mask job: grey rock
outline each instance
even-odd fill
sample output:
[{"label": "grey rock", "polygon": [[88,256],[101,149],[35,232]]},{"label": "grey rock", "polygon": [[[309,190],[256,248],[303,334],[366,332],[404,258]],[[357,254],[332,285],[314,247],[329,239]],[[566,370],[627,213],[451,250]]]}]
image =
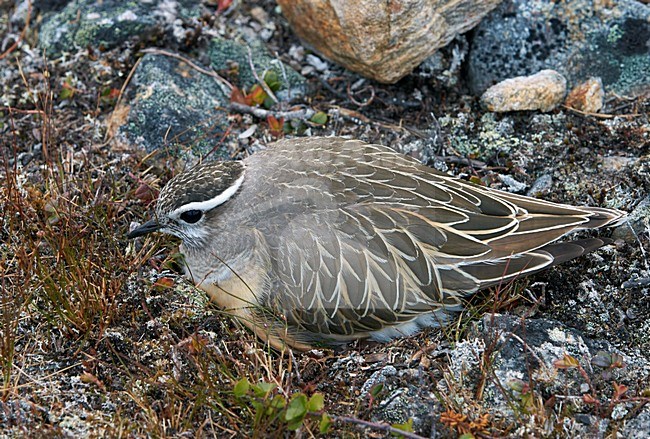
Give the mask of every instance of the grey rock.
[{"label": "grey rock", "polygon": [[250,67],[249,54],[250,48],[250,59],[259,78],[263,78],[266,70],[274,70],[281,82],[281,88],[275,95],[281,100],[289,100],[300,96],[306,92],[306,81],[303,76],[277,59],[271,57],[261,43],[253,41],[246,46],[235,41],[215,38],[211,42],[207,50],[208,61],[214,70],[226,69],[230,63],[235,62],[239,67],[239,73],[237,85],[241,88],[249,88],[255,84],[256,80]]},{"label": "grey rock", "polygon": [[415,139],[405,144],[400,143],[396,145],[396,149],[403,154],[408,155],[416,159],[425,164],[433,163],[442,147],[442,135],[437,121],[434,121],[434,126],[430,129],[423,131],[424,137]]},{"label": "grey rock", "polygon": [[626,423],[620,433],[622,438],[633,439],[647,439],[650,435],[650,409],[647,405],[640,414],[627,422]]},{"label": "grey rock", "polygon": [[650,196],[648,196],[639,203],[632,212],[629,213],[627,217],[627,221],[615,229],[612,236],[616,239],[622,239],[631,242],[635,241],[635,234],[637,235],[644,233],[650,226]]},{"label": "grey rock", "polygon": [[407,414],[408,404],[402,396],[404,395],[405,389],[398,389],[394,391],[385,399],[379,404],[379,410],[375,411],[377,416],[384,421],[392,424],[397,423],[403,423],[408,421],[409,417]]},{"label": "grey rock", "polygon": [[361,388],[361,393],[360,391],[361,398],[365,398],[372,389],[377,385],[385,383],[387,377],[396,375],[397,371],[395,367],[391,365],[388,365],[373,373],[368,380],[365,381]]},{"label": "grey rock", "polygon": [[511,176],[507,175],[498,174],[498,177],[501,182],[505,184],[508,192],[517,193],[522,193],[526,188],[526,184],[518,181]]},{"label": "grey rock", "polygon": [[506,0],[477,26],[470,49],[469,66],[470,89],[476,94],[480,94],[491,85],[511,77],[528,75],[543,69],[555,69],[567,78],[570,89],[591,77],[600,77],[606,90],[626,95],[639,93],[650,87],[650,59],[648,42],[650,38],[650,7],[634,0],[622,0],[614,2],[595,2],[588,0],[572,0],[561,2],[546,0],[532,2],[524,0]]},{"label": "grey rock", "polygon": [[40,422],[47,419],[48,415],[47,409],[26,399],[27,400],[18,400],[0,401],[0,429],[12,425],[27,425],[31,423]]},{"label": "grey rock", "polygon": [[110,49],[118,46],[131,38],[142,40],[150,39],[167,31],[179,33],[175,27],[179,25],[178,21],[189,20],[199,17],[201,9],[199,4],[191,0],[170,0],[163,2],[125,2],[118,0],[72,0],[62,10],[46,15],[40,28],[38,45],[47,51],[48,55],[56,57],[64,52],[89,47],[96,49]]},{"label": "grey rock", "polygon": [[526,194],[528,196],[535,197],[543,195],[547,193],[551,190],[553,184],[553,180],[552,175],[548,174],[544,174],[537,179]]},{"label": "grey rock", "polygon": [[456,86],[461,80],[462,67],[469,52],[469,44],[464,35],[459,35],[451,42],[426,59],[414,70],[413,74],[425,78],[430,78],[442,85],[449,88]]},{"label": "grey rock", "polygon": [[214,79],[197,71],[174,59],[164,56],[147,54],[143,57],[131,81],[124,104],[116,113],[127,113],[124,122],[119,128],[116,139],[121,143],[137,146],[147,151],[161,150],[176,156],[183,150],[191,155],[184,157],[191,160],[191,156],[202,156],[210,152],[227,127],[226,113],[216,109],[227,104],[228,99]]},{"label": "grey rock", "polygon": [[[209,154],[209,159],[228,158],[227,148],[214,149],[228,128],[227,112],[220,109],[228,106],[230,101],[229,90],[216,79],[197,70],[178,60],[161,55],[147,54],[142,59],[129,85],[123,106],[115,112],[124,116],[117,123],[118,127],[116,139],[119,143],[138,146],[148,152],[160,150],[173,156],[181,156],[186,160],[192,162]],[[248,61],[248,49],[237,42],[214,39],[207,49],[207,60],[214,71],[226,70],[231,62],[239,64],[237,83],[232,85],[248,89],[256,82]],[[276,70],[282,87],[276,94],[279,99],[299,96],[305,89],[305,79],[289,67],[285,67],[268,55],[260,45],[252,45],[250,57],[259,77],[263,77],[265,69]]]},{"label": "grey rock", "polygon": [[[495,113],[487,112],[478,119],[470,119],[467,113],[459,113],[455,116],[445,115],[439,119],[440,125],[446,135],[446,139],[451,143],[451,147],[462,156],[474,155],[477,159],[482,160],[501,153],[511,154],[515,151],[523,149],[528,142],[514,133],[514,120],[508,115],[501,118]],[[472,134],[472,130],[478,130],[478,135]]]},{"label": "grey rock", "polygon": [[17,0],[15,3],[15,7],[10,18],[10,22],[18,27],[23,26],[27,18],[27,14],[31,6],[31,15],[30,19],[34,20],[38,14],[45,14],[51,12],[58,11],[64,7],[69,0]]},{"label": "grey rock", "polygon": [[405,423],[411,419],[413,430],[421,434],[425,434],[432,430],[433,419],[432,414],[439,410],[436,399],[433,393],[424,391],[416,386],[409,385],[408,387],[399,388],[391,392],[388,396],[381,400],[372,415],[372,420],[376,422],[385,422],[391,424],[398,424]]}]

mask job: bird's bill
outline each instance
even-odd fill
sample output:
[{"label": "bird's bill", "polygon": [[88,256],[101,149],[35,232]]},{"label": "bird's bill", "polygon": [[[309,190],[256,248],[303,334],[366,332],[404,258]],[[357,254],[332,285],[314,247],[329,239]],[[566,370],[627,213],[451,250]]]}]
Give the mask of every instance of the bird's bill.
[{"label": "bird's bill", "polygon": [[139,226],[131,231],[127,234],[127,238],[131,239],[148,234],[155,231],[159,230],[162,226],[159,222],[155,220],[150,220]]}]

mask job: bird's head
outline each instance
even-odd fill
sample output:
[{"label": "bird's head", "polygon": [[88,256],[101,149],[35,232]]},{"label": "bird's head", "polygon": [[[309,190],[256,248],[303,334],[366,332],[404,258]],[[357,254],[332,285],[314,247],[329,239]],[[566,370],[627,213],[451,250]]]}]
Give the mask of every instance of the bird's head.
[{"label": "bird's head", "polygon": [[184,244],[189,247],[199,247],[210,233],[210,219],[214,217],[218,208],[228,202],[237,192],[243,183],[245,170],[242,162],[228,161],[230,162],[212,162],[199,165],[171,179],[161,191],[158,199],[154,218],[141,225],[128,233],[127,238],[135,238],[155,231],[159,231],[173,235],[182,239]]}]

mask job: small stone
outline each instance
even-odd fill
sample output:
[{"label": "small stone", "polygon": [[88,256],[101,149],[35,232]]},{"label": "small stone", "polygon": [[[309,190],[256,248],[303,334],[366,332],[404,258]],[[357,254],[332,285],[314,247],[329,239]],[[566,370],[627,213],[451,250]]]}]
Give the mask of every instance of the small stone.
[{"label": "small stone", "polygon": [[250,13],[251,17],[255,19],[256,21],[264,26],[266,26],[269,22],[269,16],[267,12],[262,8],[258,6],[256,7],[251,8]]},{"label": "small stone", "polygon": [[33,158],[33,154],[27,152],[19,154],[18,159],[20,162],[22,166],[26,166]]},{"label": "small stone", "polygon": [[38,1],[41,5],[61,3],[62,8],[55,8],[51,14],[43,14],[42,7],[40,11],[43,17],[38,36],[39,50],[45,50],[49,57],[58,57],[67,52],[74,52],[75,48],[89,48],[108,50],[119,47],[131,39],[136,44],[148,45],[149,39],[165,34],[184,38],[184,32],[178,33],[178,27],[174,23],[190,22],[199,18],[203,9],[199,3],[188,0],[157,2],[150,1],[126,2],[119,0],[75,0],[66,2]]},{"label": "small stone", "polygon": [[364,358],[366,363],[370,363],[385,362],[389,360],[389,357],[387,353],[383,352],[379,352],[377,353],[373,353],[365,356]]},{"label": "small stone", "polygon": [[551,190],[553,183],[553,179],[551,174],[545,174],[540,177],[535,181],[530,189],[526,195],[532,197],[536,197],[547,194]]},{"label": "small stone", "polygon": [[618,404],[612,409],[611,418],[615,420],[620,420],[624,418],[628,414],[628,410],[624,405],[620,404]]},{"label": "small stone", "polygon": [[601,78],[591,78],[577,86],[569,93],[564,105],[586,113],[597,113],[603,107],[604,91],[603,84]]},{"label": "small stone", "polygon": [[566,93],[566,79],[559,73],[553,70],[543,70],[533,75],[517,77],[505,80],[489,88],[481,97],[481,101],[488,110],[494,112],[502,112],[532,110],[551,111],[561,103]]},{"label": "small stone", "polygon": [[393,365],[388,365],[373,373],[364,383],[361,388],[360,395],[364,397],[370,392],[372,388],[379,384],[385,383],[387,377],[397,375],[397,370]]},{"label": "small stone", "polygon": [[633,157],[613,156],[606,156],[602,158],[603,170],[613,172],[618,172],[622,171],[627,168],[635,165],[638,161],[638,159]]},{"label": "small stone", "polygon": [[594,421],[593,416],[585,414],[576,414],[575,417],[576,421],[588,426],[593,424]]},{"label": "small stone", "polygon": [[642,412],[637,416],[627,421],[621,431],[619,436],[629,439],[644,439],[650,437],[650,408],[646,406]]},{"label": "small stone", "polygon": [[650,196],[648,196],[637,205],[632,212],[629,213],[625,222],[613,230],[612,237],[615,239],[623,239],[624,241],[631,242],[638,239],[638,235],[643,233],[650,225]]},{"label": "small stone", "polygon": [[323,72],[327,70],[329,66],[326,62],[322,60],[318,57],[314,55],[309,54],[306,58],[307,63],[313,67],[317,70],[321,72]]},{"label": "small stone", "polygon": [[526,188],[526,184],[518,181],[511,176],[498,174],[500,181],[507,186],[507,191],[514,193],[522,193]]}]

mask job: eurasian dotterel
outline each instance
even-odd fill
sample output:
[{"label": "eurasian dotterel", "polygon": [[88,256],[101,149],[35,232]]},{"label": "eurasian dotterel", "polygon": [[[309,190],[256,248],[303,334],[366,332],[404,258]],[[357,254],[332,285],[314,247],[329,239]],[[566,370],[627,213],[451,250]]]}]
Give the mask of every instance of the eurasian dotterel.
[{"label": "eurasian dotterel", "polygon": [[449,313],[462,309],[462,299],[479,290],[562,263],[604,245],[604,240],[594,238],[556,242],[569,232],[619,224],[626,214],[614,209],[569,206],[485,188],[439,172],[384,146],[332,137],[311,137],[279,141],[243,160],[204,163],[171,179],[160,193],[154,218],[129,233],[132,238],[158,230],[181,238],[188,276],[215,301],[275,348],[289,347],[304,350],[317,346],[329,346],[365,338],[383,341],[412,334],[424,327],[442,325],[449,320]]}]

